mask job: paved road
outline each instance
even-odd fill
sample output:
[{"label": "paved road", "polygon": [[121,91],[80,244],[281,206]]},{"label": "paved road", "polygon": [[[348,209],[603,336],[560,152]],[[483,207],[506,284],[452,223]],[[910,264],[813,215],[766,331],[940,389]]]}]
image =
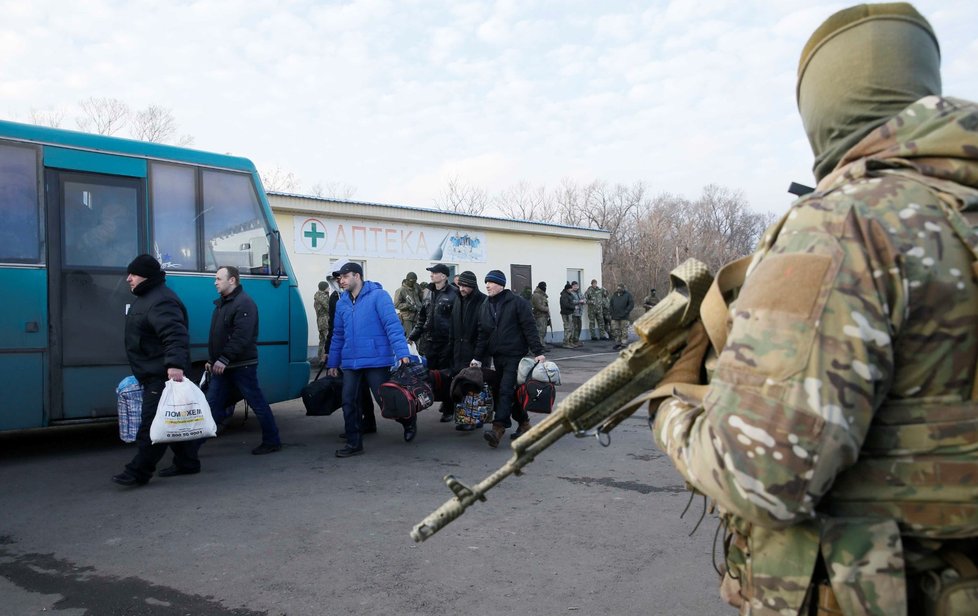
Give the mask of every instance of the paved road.
[{"label": "paved road", "polygon": [[[478,433],[457,433],[431,410],[421,414],[416,442],[404,444],[398,424],[381,419],[379,434],[367,436],[365,456],[335,459],[342,417],[305,417],[299,400],[274,405],[286,447],[279,453],[262,457],[248,454],[261,438],[257,422],[238,411],[228,431],[202,449],[202,474],[155,480],[145,487],[125,490],[108,481],[132,455],[132,446],[119,442],[114,424],[0,436],[0,614],[204,616],[251,615],[660,614],[693,615],[729,613],[718,597],[710,554],[716,522],[708,516],[693,537],[688,537],[701,513],[701,500],[694,501],[685,519],[678,518],[689,498],[678,475],[653,444],[644,418],[635,416],[615,430],[610,448],[603,448],[593,439],[565,438],[538,458],[522,477],[509,478],[464,516],[421,545],[409,538],[410,528],[451,495],[439,479],[448,472],[471,484],[495,470],[511,454],[508,448],[489,449]],[[559,349],[550,356],[560,364],[564,381],[558,395],[564,395],[615,357],[607,343],[592,343],[584,353]]]}]

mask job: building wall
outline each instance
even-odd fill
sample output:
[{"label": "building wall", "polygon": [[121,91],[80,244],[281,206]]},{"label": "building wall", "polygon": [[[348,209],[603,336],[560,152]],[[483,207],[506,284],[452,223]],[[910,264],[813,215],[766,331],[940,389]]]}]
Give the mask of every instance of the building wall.
[{"label": "building wall", "polygon": [[[456,274],[466,270],[474,272],[484,293],[483,277],[492,269],[500,269],[506,274],[509,288],[512,283],[510,265],[530,265],[532,288],[542,281],[547,282],[552,321],[557,342],[561,339],[562,331],[558,297],[568,275],[568,269],[581,269],[582,288],[592,278],[600,278],[602,255],[601,240],[607,238],[607,232],[596,230],[506,220],[375,204],[340,202],[272,193],[269,197],[283,243],[298,280],[308,319],[310,356],[314,356],[318,345],[318,334],[312,300],[320,281],[325,279],[337,259],[348,259],[363,262],[365,278],[379,283],[392,295],[409,271],[416,272],[420,282],[429,280],[430,274],[424,269],[438,262],[454,265]],[[310,254],[308,244],[297,250],[296,241],[297,228],[311,217],[331,225],[333,221],[363,221],[364,226],[375,229],[374,234],[383,244],[384,232],[392,239],[401,231],[417,231],[420,225],[434,232],[479,236],[482,261],[445,260],[433,261],[428,254],[395,257],[331,254],[324,252]]]}]

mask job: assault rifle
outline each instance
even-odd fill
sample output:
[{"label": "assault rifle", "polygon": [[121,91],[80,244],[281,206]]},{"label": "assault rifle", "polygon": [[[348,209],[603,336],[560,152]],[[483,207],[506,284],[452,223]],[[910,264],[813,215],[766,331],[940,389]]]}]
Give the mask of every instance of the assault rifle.
[{"label": "assault rifle", "polygon": [[641,339],[625,349],[616,360],[568,395],[549,416],[511,444],[514,454],[502,467],[471,488],[464,485],[452,475],[445,475],[444,481],[455,496],[414,527],[410,534],[416,542],[422,542],[463,514],[467,508],[479,500],[484,501],[489,490],[510,475],[521,475],[523,467],[533,461],[535,457],[568,433],[580,437],[596,435],[603,445],[611,441],[609,433],[636,410],[636,406],[626,407],[627,403],[656,386],[676,360],[686,344],[689,327],[699,316],[700,305],[713,280],[706,266],[695,259],[689,259],[670,273],[671,291],[651,310],[642,315],[633,326]]}]

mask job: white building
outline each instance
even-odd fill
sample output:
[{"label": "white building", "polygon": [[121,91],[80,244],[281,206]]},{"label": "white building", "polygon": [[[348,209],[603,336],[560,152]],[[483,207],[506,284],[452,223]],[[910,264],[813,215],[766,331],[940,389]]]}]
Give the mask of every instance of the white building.
[{"label": "white building", "polygon": [[392,295],[408,272],[416,272],[420,283],[430,279],[426,267],[442,262],[455,274],[468,270],[474,272],[480,282],[490,270],[497,269],[506,273],[508,287],[519,294],[526,286],[534,289],[541,280],[547,283],[555,340],[560,341],[562,329],[558,298],[566,281],[578,281],[584,289],[592,278],[601,279],[602,247],[600,242],[610,236],[608,231],[391,205],[337,200],[270,192],[268,197],[282,237],[282,241],[297,276],[308,317],[310,355],[314,356],[318,341],[312,297],[331,270],[331,264],[340,259],[358,262],[363,266],[365,279],[378,282]]}]

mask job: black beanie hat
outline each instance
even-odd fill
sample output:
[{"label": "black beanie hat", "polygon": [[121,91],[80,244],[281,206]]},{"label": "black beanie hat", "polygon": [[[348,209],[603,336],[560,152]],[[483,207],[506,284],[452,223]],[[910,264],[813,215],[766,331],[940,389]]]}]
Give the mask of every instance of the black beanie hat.
[{"label": "black beanie hat", "polygon": [[546,291],[547,289],[547,283],[545,282],[541,282],[537,285],[541,290]]},{"label": "black beanie hat", "polygon": [[148,254],[141,254],[132,260],[127,267],[127,273],[137,275],[146,278],[151,278],[161,273],[160,263],[155,258]]},{"label": "black beanie hat", "polygon": [[465,286],[473,289],[478,288],[478,284],[477,279],[474,273],[470,271],[463,271],[460,275],[459,273],[458,282],[459,286]]}]

